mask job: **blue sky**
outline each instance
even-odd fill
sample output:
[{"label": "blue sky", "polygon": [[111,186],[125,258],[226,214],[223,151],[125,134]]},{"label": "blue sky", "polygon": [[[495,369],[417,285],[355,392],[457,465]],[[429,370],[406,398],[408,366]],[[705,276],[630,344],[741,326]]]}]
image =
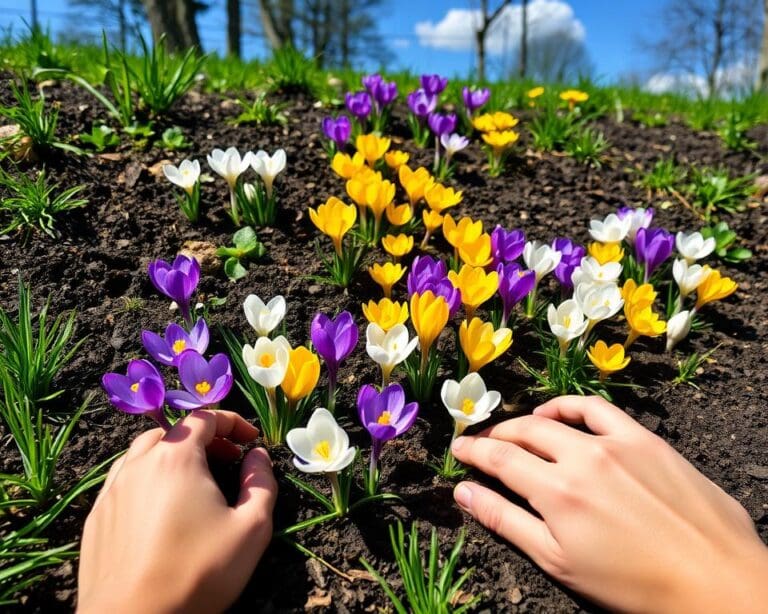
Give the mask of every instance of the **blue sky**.
[{"label": "blue sky", "polygon": [[[530,0],[530,6],[542,11],[542,15],[560,14],[563,26],[581,37],[592,61],[595,76],[606,82],[613,81],[630,72],[640,72],[647,76],[651,69],[651,57],[640,48],[639,41],[643,33],[653,28],[654,19],[665,0],[615,0],[608,2],[584,0]],[[436,72],[448,75],[467,75],[473,66],[473,53],[470,48],[450,49],[445,47],[462,47],[463,43],[443,20],[450,9],[467,10],[479,4],[470,0],[458,0],[442,2],[405,0],[384,0],[384,9],[379,25],[380,32],[387,42],[393,57],[386,67],[392,69],[409,68],[415,72]],[[212,0],[214,6],[198,24],[206,51],[223,50],[225,37],[224,28],[225,19],[222,0]],[[63,31],[72,23],[66,14],[75,13],[64,0],[37,0],[42,23],[49,23],[53,32]],[[21,28],[21,18],[29,18],[29,0],[0,0],[0,25]],[[252,39],[246,45],[246,55],[263,56],[265,52],[259,39]],[[504,54],[490,54],[488,66],[492,69],[502,65]],[[469,23],[462,15],[457,15],[454,25]],[[543,28],[549,27],[554,20],[548,18],[540,20]],[[433,37],[430,44],[423,36],[425,32]],[[252,11],[248,19],[256,22],[256,16]],[[421,34],[417,34],[417,25],[421,23]]]}]

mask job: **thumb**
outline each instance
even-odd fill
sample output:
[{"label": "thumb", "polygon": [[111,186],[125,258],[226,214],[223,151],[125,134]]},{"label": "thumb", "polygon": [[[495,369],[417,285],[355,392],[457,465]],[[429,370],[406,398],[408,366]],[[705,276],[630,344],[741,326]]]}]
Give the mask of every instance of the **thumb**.
[{"label": "thumb", "polygon": [[277,483],[273,474],[271,460],[265,448],[254,448],[244,458],[241,469],[239,498],[234,508],[235,514],[239,517],[241,525],[246,533],[248,539],[254,539],[254,548],[265,549],[271,537],[272,531],[272,515],[277,493]]}]

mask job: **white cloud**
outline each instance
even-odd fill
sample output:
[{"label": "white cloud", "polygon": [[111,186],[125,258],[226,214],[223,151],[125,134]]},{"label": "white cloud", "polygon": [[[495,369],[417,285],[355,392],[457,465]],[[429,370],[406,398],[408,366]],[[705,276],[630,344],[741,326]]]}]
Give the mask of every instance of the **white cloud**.
[{"label": "white cloud", "polygon": [[[481,14],[479,10],[450,9],[438,23],[430,21],[418,22],[415,26],[415,32],[421,46],[458,51],[473,50],[475,45],[475,31],[480,26]],[[582,23],[577,19],[570,5],[559,0],[534,0],[528,4],[528,36],[531,46],[535,46],[537,40],[555,37],[567,38],[571,42],[582,42],[587,34]],[[486,40],[486,50],[489,55],[499,55],[517,48],[521,33],[521,7],[517,5],[508,5],[489,30]]]},{"label": "white cloud", "polygon": [[[653,75],[646,81],[644,88],[653,93],[662,93],[673,92],[696,96],[708,96],[708,86],[706,78],[702,75],[691,72],[660,72]],[[717,71],[715,76],[719,93],[734,95],[749,91],[754,81],[755,73],[754,64],[749,62],[738,62]]]}]

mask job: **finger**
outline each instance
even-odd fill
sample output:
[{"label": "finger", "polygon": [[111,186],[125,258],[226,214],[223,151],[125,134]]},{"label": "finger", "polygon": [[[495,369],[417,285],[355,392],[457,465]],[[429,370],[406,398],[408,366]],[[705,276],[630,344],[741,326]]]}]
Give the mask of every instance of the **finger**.
[{"label": "finger", "polygon": [[126,460],[126,455],[123,455],[113,462],[101,489],[94,502],[93,508],[95,508],[108,492]]},{"label": "finger", "polygon": [[605,435],[625,433],[639,426],[636,422],[620,409],[599,396],[584,397],[574,395],[559,397],[551,400],[538,407],[534,411],[534,415],[548,418],[572,424],[584,424],[594,433],[598,435]]},{"label": "finger", "polygon": [[163,437],[163,442],[187,442],[196,447],[206,448],[216,437],[228,439],[236,443],[246,443],[256,439],[259,430],[235,412],[220,410],[196,410],[175,424]]},{"label": "finger", "polygon": [[542,490],[542,484],[546,484],[550,479],[552,464],[533,454],[518,445],[492,438],[477,436],[464,436],[456,439],[450,449],[459,461],[473,466],[485,473],[500,480],[509,488],[529,500]]},{"label": "finger", "polygon": [[125,455],[127,460],[137,457],[149,450],[159,441],[163,438],[165,431],[161,428],[155,428],[138,435],[133,441]]},{"label": "finger", "polygon": [[243,460],[240,479],[240,494],[234,509],[235,514],[239,517],[245,531],[255,542],[254,547],[265,548],[272,534],[272,515],[277,494],[277,483],[274,477],[271,460],[265,448],[255,448],[249,452]]},{"label": "finger", "polygon": [[484,430],[478,435],[502,440],[514,443],[543,458],[554,461],[588,441],[589,436],[559,422],[536,415],[530,415],[511,419],[495,425]]},{"label": "finger", "polygon": [[555,541],[545,522],[488,488],[472,482],[461,482],[454,488],[454,497],[459,506],[487,528],[518,547],[540,565],[549,549]]}]

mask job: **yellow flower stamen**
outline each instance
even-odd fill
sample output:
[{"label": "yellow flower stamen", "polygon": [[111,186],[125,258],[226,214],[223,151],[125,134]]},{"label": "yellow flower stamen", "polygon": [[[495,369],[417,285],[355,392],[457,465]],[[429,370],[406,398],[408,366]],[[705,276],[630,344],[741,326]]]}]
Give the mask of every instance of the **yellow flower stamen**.
[{"label": "yellow flower stamen", "polygon": [[137,382],[135,383],[133,383],[130,387],[131,391],[135,393],[138,392],[139,387],[139,383]]},{"label": "yellow flower stamen", "polygon": [[473,415],[475,407],[475,402],[468,398],[467,398],[462,401],[461,410],[465,415]]},{"label": "yellow flower stamen", "polygon": [[314,447],[314,452],[324,460],[330,460],[331,451],[330,444],[329,440],[322,440]]},{"label": "yellow flower stamen", "polygon": [[376,422],[381,425],[390,425],[391,421],[391,413],[388,411],[384,411],[379,417]]},{"label": "yellow flower stamen", "polygon": [[186,344],[185,340],[181,339],[180,339],[178,340],[177,340],[173,343],[172,348],[173,352],[178,355],[179,354],[186,349]]},{"label": "yellow flower stamen", "polygon": [[195,385],[195,389],[197,393],[202,395],[206,394],[211,391],[211,386],[209,382],[205,380],[203,380]]}]

